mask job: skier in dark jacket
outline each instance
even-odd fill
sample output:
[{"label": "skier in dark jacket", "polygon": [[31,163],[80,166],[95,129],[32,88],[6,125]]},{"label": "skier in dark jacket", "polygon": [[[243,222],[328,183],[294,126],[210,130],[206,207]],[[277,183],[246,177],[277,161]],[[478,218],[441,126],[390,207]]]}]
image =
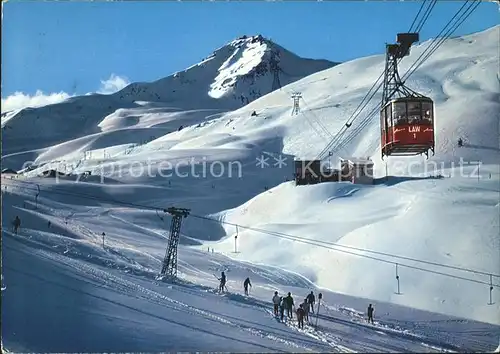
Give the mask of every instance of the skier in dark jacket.
[{"label": "skier in dark jacket", "polygon": [[311,291],[311,293],[307,296],[307,300],[308,304],[310,307],[312,313],[314,314],[314,311],[315,297],[313,293],[313,291]]},{"label": "skier in dark jacket", "polygon": [[225,287],[226,281],[226,276],[224,272],[221,272],[221,278],[219,279],[220,283],[219,290],[221,292],[223,292]]},{"label": "skier in dark jacket", "polygon": [[373,317],[374,307],[373,309],[372,304],[369,304],[367,311],[368,319],[368,323],[370,323],[370,321],[373,325]]},{"label": "skier in dark jacket", "polygon": [[297,312],[298,327],[303,329],[304,325],[304,319],[305,311],[303,308],[303,304],[300,304],[300,307],[297,309],[296,314]]},{"label": "skier in dark jacket", "polygon": [[291,319],[293,319],[293,313],[292,309],[294,306],[294,302],[290,292],[288,292],[288,296],[284,298],[287,310],[287,316]]},{"label": "skier in dark jacket", "polygon": [[252,287],[249,277],[247,277],[244,282],[243,284],[244,286],[244,291],[245,295],[248,295],[248,286]]},{"label": "skier in dark jacket", "polygon": [[17,216],[16,216],[13,222],[13,226],[15,234],[17,234],[19,228],[21,224],[20,218]]}]

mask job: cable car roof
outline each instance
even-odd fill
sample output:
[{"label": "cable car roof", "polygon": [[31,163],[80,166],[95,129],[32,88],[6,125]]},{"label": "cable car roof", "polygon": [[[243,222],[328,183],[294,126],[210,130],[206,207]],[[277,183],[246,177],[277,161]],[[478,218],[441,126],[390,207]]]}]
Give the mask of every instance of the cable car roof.
[{"label": "cable car roof", "polygon": [[404,97],[394,98],[387,102],[383,107],[385,108],[385,107],[394,103],[401,102],[406,102],[404,103],[411,102],[427,102],[433,104],[434,104],[433,100],[431,98],[423,96],[420,97],[416,96],[411,96],[407,97]]}]

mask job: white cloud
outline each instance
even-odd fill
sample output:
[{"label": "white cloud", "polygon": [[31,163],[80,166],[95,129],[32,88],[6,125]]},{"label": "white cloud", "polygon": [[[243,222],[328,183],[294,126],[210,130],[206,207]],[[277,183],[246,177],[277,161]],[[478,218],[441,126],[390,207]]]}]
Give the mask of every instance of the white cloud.
[{"label": "white cloud", "polygon": [[[41,90],[37,90],[34,95],[25,94],[22,92],[16,92],[11,95],[1,99],[1,112],[5,112],[18,109],[30,107],[34,108],[51,104],[59,103],[75,95],[64,92],[44,94]],[[130,83],[127,77],[111,74],[107,80],[101,80],[101,84],[97,93],[106,94],[111,94],[120,90]]]},{"label": "white cloud", "polygon": [[16,92],[6,98],[1,98],[1,111],[6,112],[12,110],[29,107],[38,107],[50,104],[58,103],[64,101],[72,96],[64,92],[45,94],[41,91],[37,89],[35,95],[31,96],[22,92]]},{"label": "white cloud", "polygon": [[111,74],[108,80],[101,80],[101,85],[100,89],[97,93],[106,94],[111,94],[116,92],[122,89],[131,83],[130,82],[126,77],[113,74]]}]

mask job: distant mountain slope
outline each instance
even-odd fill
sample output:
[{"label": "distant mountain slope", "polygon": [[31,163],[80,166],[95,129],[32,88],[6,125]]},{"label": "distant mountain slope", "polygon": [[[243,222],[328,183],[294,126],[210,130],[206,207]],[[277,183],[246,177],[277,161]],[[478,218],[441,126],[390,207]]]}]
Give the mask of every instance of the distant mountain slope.
[{"label": "distant mountain slope", "polygon": [[272,91],[273,75],[271,69],[273,65],[280,70],[279,78],[282,86],[319,71],[329,68],[337,64],[326,60],[315,60],[301,58],[269,40],[259,35],[251,37],[242,37],[229,43],[215,51],[201,62],[177,73],[151,83],[133,83],[118,92],[111,95],[96,94],[74,97],[60,103],[37,108],[26,108],[2,118],[3,155],[26,150],[38,149],[101,131],[99,124],[106,117],[120,108],[141,108],[145,105],[155,105],[157,110],[167,106],[177,109],[218,109],[226,111],[240,107]]}]

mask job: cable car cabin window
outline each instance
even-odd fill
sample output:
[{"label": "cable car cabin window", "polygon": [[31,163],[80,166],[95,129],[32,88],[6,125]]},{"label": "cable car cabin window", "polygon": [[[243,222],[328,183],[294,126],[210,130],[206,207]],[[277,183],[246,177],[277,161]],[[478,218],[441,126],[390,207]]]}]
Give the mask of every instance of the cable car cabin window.
[{"label": "cable car cabin window", "polygon": [[433,119],[432,115],[433,111],[433,106],[431,102],[423,102],[422,105],[423,116],[422,114],[423,122],[423,124],[427,124],[432,125]]},{"label": "cable car cabin window", "polygon": [[419,102],[408,102],[408,123],[411,124],[417,124],[421,123],[421,103]]},{"label": "cable car cabin window", "polygon": [[387,127],[391,127],[393,125],[392,120],[392,105],[388,105],[385,110],[385,114],[387,123]]},{"label": "cable car cabin window", "polygon": [[393,121],[395,126],[407,124],[406,107],[406,103],[404,102],[397,102],[393,103],[394,108],[393,109]]}]

